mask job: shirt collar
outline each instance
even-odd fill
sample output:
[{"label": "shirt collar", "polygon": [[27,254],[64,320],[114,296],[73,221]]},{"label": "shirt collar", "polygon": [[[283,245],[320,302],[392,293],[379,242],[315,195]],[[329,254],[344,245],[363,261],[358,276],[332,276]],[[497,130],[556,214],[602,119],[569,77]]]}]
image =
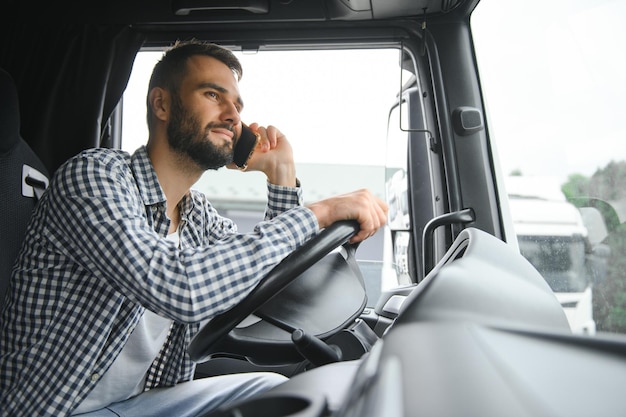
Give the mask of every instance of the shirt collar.
[{"label": "shirt collar", "polygon": [[[135,151],[131,158],[131,168],[134,174],[141,198],[146,206],[161,204],[165,204],[166,198],[164,192],[159,183],[158,178],[151,162],[148,156],[146,147],[143,145]],[[193,200],[188,193],[183,198],[181,204],[181,214],[185,217],[191,212],[194,206]]]},{"label": "shirt collar", "polygon": [[151,162],[148,156],[146,147],[143,145],[135,151],[131,158],[131,166],[142,200],[146,206],[153,205],[166,202],[166,197],[161,187]]}]

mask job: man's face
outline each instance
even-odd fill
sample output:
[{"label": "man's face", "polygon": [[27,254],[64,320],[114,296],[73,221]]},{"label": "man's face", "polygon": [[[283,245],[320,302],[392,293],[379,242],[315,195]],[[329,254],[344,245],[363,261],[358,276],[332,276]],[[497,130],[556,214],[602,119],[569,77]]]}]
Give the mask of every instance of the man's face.
[{"label": "man's face", "polygon": [[169,144],[172,150],[191,159],[203,170],[216,169],[231,163],[233,159],[233,144],[239,136],[241,130],[239,114],[243,106],[238,89],[237,81],[231,70],[218,60],[209,57],[201,56],[190,58],[188,65],[189,72],[183,81],[178,95],[173,95],[167,132]]},{"label": "man's face", "polygon": [[172,99],[171,118],[167,128],[168,140],[171,149],[190,158],[203,170],[216,169],[231,163],[233,160],[233,145],[227,142],[215,143],[211,140],[210,135],[212,129],[220,128],[232,131],[232,125],[225,123],[209,122],[202,128],[200,119],[185,109],[183,103],[177,96]]}]

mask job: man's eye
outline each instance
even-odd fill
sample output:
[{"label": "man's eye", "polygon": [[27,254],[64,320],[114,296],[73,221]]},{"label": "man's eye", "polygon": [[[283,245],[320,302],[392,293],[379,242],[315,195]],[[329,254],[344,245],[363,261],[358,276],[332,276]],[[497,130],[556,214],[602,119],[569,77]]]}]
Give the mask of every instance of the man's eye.
[{"label": "man's eye", "polygon": [[219,98],[219,95],[215,92],[210,91],[210,92],[207,93],[208,96],[212,98],[217,99]]}]

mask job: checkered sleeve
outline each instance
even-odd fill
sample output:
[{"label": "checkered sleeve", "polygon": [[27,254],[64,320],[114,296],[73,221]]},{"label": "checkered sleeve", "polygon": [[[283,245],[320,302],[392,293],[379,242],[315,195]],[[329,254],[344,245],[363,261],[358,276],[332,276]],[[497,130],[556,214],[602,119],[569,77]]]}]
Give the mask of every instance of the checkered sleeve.
[{"label": "checkered sleeve", "polygon": [[[91,158],[77,160],[67,178],[80,178],[80,181],[69,181],[60,185],[63,192],[56,195],[59,215],[59,239],[69,236],[74,237],[75,242],[65,242],[64,246],[74,251],[73,256],[89,269],[92,275],[108,280],[112,286],[131,299],[157,313],[181,322],[191,323],[207,319],[228,309],[245,297],[270,268],[317,232],[317,223],[311,211],[299,205],[301,191],[282,187],[270,187],[269,209],[274,215],[271,222],[264,222],[251,234],[226,233],[210,244],[181,249],[155,232],[146,220],[146,213],[139,210],[132,184],[119,174],[116,165],[106,166],[108,161]],[[209,222],[208,229],[214,228],[215,224]],[[217,217],[208,220],[215,223]]]},{"label": "checkered sleeve", "polygon": [[265,213],[265,219],[271,219],[280,214],[294,207],[303,206],[302,187],[301,189],[299,179],[297,181],[296,187],[289,187],[276,185],[269,182],[267,183],[268,191],[268,201]]}]

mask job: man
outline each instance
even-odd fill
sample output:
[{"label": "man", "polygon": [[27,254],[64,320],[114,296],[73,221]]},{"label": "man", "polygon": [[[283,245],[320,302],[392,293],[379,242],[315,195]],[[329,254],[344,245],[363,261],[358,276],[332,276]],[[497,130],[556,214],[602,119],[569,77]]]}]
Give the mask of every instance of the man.
[{"label": "man", "polygon": [[268,185],[266,220],[258,224],[254,233],[238,234],[232,221],[219,215],[202,194],[190,188],[205,170],[232,166],[233,146],[242,130],[240,114],[244,105],[237,86],[243,70],[233,53],[216,45],[192,41],[177,43],[154,68],[147,95],[149,140],[132,155],[117,150],[97,149],[84,151],[59,168],[37,207],[13,276],[0,327],[0,409],[4,415],[169,416],[194,416],[211,410],[226,402],[258,394],[286,380],[282,375],[260,372],[192,380],[194,367],[185,350],[201,323],[239,303],[274,265],[322,229],[341,219],[357,219],[361,230],[351,239],[358,242],[374,234],[386,221],[387,205],[365,189],[303,206],[291,148],[285,136],[274,126],[250,125],[261,137],[246,170],[265,172]]}]

